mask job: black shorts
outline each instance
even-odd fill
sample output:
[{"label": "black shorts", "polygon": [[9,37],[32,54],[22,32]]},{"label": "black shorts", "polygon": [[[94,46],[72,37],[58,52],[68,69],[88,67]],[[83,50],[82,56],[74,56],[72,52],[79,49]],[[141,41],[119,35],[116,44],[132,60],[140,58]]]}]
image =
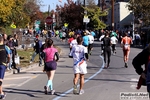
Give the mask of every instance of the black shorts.
[{"label": "black shorts", "polygon": [[66,37],[62,37],[62,38],[64,41]]},{"label": "black shorts", "polygon": [[56,70],[57,65],[56,61],[49,61],[51,62],[46,62],[45,65],[45,69],[43,70],[48,71]]}]

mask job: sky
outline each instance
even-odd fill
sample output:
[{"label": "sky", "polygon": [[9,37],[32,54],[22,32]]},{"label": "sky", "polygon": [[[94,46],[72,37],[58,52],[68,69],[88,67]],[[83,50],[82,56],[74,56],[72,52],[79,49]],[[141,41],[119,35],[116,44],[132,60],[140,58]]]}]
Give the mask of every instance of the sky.
[{"label": "sky", "polygon": [[[42,1],[42,5],[45,5],[40,8],[42,12],[48,11],[48,7],[50,4],[50,10],[54,9],[55,10],[57,4],[60,5],[64,5],[65,2],[67,2],[67,0],[62,0],[62,4],[61,2],[58,1],[60,0],[40,0]],[[74,1],[76,0],[72,0]]]}]

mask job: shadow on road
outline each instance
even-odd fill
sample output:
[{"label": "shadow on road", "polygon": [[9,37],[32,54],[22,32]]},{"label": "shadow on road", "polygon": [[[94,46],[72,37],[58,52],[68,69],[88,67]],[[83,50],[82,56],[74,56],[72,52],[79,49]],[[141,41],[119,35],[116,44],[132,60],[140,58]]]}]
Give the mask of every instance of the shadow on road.
[{"label": "shadow on road", "polygon": [[44,94],[44,91],[38,90],[30,90],[22,89],[10,88],[6,88],[4,89],[9,89],[4,92],[16,94],[22,94],[26,95],[30,97],[38,98],[42,98],[41,97],[37,96],[33,95],[35,94],[37,95],[37,93]]}]

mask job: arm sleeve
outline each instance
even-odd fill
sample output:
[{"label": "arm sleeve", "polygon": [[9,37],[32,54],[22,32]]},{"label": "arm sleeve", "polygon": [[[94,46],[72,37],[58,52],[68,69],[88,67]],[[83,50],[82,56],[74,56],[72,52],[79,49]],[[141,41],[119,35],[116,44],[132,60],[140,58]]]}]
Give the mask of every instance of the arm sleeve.
[{"label": "arm sleeve", "polygon": [[73,53],[75,48],[74,47],[70,50],[72,51],[69,53],[69,58],[73,58]]},{"label": "arm sleeve", "polygon": [[59,60],[59,56],[58,52],[55,53],[56,59],[57,62]]},{"label": "arm sleeve", "polygon": [[85,53],[85,58],[88,59],[89,58],[88,53]]}]

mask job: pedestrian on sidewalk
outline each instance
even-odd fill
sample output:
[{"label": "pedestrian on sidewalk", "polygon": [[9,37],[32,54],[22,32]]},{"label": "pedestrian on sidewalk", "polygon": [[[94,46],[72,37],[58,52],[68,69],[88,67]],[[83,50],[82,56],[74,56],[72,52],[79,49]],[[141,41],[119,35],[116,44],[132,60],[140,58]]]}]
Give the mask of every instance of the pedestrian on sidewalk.
[{"label": "pedestrian on sidewalk", "polygon": [[77,40],[78,45],[74,45],[69,55],[70,58],[73,58],[74,63],[73,68],[74,73],[74,77],[73,81],[74,85],[73,89],[74,87],[73,93],[76,94],[77,94],[77,88],[78,80],[80,77],[80,86],[79,95],[83,94],[84,92],[83,88],[84,84],[84,76],[87,72],[87,65],[86,61],[88,60],[88,56],[87,47],[85,47],[82,45],[83,41],[83,38],[82,37],[78,37]]},{"label": "pedestrian on sidewalk", "polygon": [[10,51],[9,47],[4,44],[4,40],[1,34],[0,35],[0,50],[1,48],[0,53],[1,57],[0,58],[0,99],[5,99],[6,95],[6,93],[4,93],[2,88],[3,80],[6,68],[7,64],[8,62],[9,64],[10,58]]},{"label": "pedestrian on sidewalk", "polygon": [[11,51],[10,58],[9,65],[7,69],[7,70],[11,70],[13,69],[11,68],[16,69],[15,56],[15,51],[16,53],[15,49],[15,45],[13,41],[13,36],[12,35],[8,35],[7,40],[8,40],[6,44],[10,49]]},{"label": "pedestrian on sidewalk", "polygon": [[52,95],[54,94],[55,90],[53,88],[53,81],[52,83],[53,79],[57,66],[57,62],[59,59],[59,57],[57,49],[53,47],[53,40],[49,38],[47,39],[45,44],[47,48],[46,47],[43,51],[44,55],[44,61],[45,65],[44,72],[45,70],[48,78],[47,84],[48,85],[44,86],[45,92],[45,94],[49,94],[48,93],[49,88],[51,91],[50,91]]},{"label": "pedestrian on sidewalk", "polygon": [[130,52],[130,45],[132,44],[132,40],[129,36],[128,38],[128,33],[126,31],[123,38],[122,37],[121,46],[123,51],[124,61],[125,65],[124,65],[127,69],[128,65],[128,63],[127,65],[128,61]]},{"label": "pedestrian on sidewalk", "polygon": [[[111,34],[107,31],[106,30],[105,36],[102,40],[104,48],[104,54],[103,52],[104,56],[105,68],[108,68],[110,64],[111,50],[111,46],[110,48],[111,44],[111,40],[109,36]],[[107,62],[106,60],[107,58]]]}]

